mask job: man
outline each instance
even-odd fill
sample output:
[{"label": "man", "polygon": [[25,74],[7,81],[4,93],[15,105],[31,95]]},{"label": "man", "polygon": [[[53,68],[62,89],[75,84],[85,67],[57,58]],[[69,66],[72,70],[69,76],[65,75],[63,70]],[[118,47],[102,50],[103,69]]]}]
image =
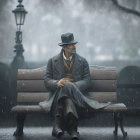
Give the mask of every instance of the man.
[{"label": "man", "polygon": [[76,53],[76,45],[77,41],[74,40],[74,37],[72,33],[64,33],[66,34],[62,34],[61,38],[62,42],[58,45],[62,47],[61,53],[56,56],[52,58],[48,61],[48,63],[44,80],[46,88],[50,91],[50,95],[48,99],[45,101],[40,103],[39,105],[44,109],[47,111],[52,111],[50,112],[54,115],[55,121],[54,126],[52,131],[52,135],[58,138],[59,138],[63,135],[64,131],[67,131],[73,140],[78,140],[79,138],[79,134],[77,130],[78,122],[78,109],[85,109],[89,108],[98,109],[102,108],[110,104],[111,103],[100,103],[87,97],[86,94],[90,85],[90,77],[89,66],[85,58],[82,57]]}]

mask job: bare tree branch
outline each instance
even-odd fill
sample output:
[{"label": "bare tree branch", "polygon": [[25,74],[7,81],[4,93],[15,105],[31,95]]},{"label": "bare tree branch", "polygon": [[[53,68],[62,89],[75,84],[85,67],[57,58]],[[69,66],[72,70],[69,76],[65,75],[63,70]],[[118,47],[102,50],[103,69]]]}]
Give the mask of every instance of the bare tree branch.
[{"label": "bare tree branch", "polygon": [[115,5],[120,9],[123,10],[128,13],[133,14],[140,17],[140,12],[138,11],[124,6],[119,3],[118,0],[112,0]]}]

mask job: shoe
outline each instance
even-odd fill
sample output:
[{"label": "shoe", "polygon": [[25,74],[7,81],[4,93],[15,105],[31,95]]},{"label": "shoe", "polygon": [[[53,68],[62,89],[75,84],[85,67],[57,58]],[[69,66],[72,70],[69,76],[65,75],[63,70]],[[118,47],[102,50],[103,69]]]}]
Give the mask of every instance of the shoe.
[{"label": "shoe", "polygon": [[79,140],[79,132],[75,131],[71,131],[73,132],[70,132],[71,140]]},{"label": "shoe", "polygon": [[57,137],[55,138],[59,138],[63,135],[63,131],[59,128],[54,127],[52,131],[52,136]]},{"label": "shoe", "polygon": [[13,136],[18,137],[23,136],[23,131],[18,131],[16,130],[13,135]]}]

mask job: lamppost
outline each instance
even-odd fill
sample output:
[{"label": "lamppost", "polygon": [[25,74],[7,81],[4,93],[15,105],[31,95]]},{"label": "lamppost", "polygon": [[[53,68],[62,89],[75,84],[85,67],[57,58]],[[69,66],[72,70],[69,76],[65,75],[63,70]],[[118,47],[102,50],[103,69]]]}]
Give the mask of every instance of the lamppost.
[{"label": "lamppost", "polygon": [[17,5],[16,10],[15,8],[12,12],[14,13],[15,17],[15,19],[17,27],[15,42],[16,43],[14,47],[15,49],[14,51],[16,54],[11,64],[10,79],[10,91],[11,93],[10,96],[11,94],[10,105],[13,106],[16,104],[17,91],[16,93],[17,81],[17,73],[18,69],[25,68],[27,68],[25,63],[23,53],[24,51],[22,43],[22,35],[21,26],[24,25],[25,17],[27,13],[27,11],[25,10],[23,5],[21,4],[23,0],[18,0],[19,4]]},{"label": "lamppost", "polygon": [[27,13],[27,11],[25,10],[23,5],[21,4],[23,0],[18,0],[19,4],[17,5],[16,9],[12,11],[14,13],[15,17],[15,19],[17,27],[16,36],[15,41],[16,43],[14,47],[15,48],[14,53],[15,51],[16,55],[13,60],[11,64],[11,67],[15,69],[21,68],[25,68],[26,67],[23,54],[24,51],[22,43],[22,35],[21,26],[24,25],[25,17]]}]

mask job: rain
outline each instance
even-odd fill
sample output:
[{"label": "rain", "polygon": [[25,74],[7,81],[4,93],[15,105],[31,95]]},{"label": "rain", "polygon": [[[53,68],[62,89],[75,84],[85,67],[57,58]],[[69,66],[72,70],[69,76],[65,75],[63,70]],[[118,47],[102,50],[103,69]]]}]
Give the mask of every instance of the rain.
[{"label": "rain", "polygon": [[[111,68],[116,70],[117,74],[115,83],[117,96],[117,101],[120,103],[124,103],[131,111],[126,113],[124,116],[124,128],[128,135],[127,139],[136,140],[140,139],[139,133],[140,129],[139,113],[140,101],[140,55],[140,0],[23,0],[22,3],[27,12],[24,25],[21,28],[22,33],[23,57],[16,58],[16,53],[14,50],[17,28],[14,15],[12,12],[18,4],[18,0],[1,0],[0,3],[0,140],[12,140],[17,139],[13,136],[16,126],[15,115],[11,113],[11,108],[17,104],[17,69],[27,69],[29,70],[43,68],[47,63],[50,58],[56,55],[61,51],[61,47],[57,44],[61,42],[61,35],[68,32],[73,33],[76,41],[79,41],[76,45],[76,51],[88,61],[90,67],[93,67],[98,69]],[[85,118],[80,120],[79,124],[80,140],[88,139],[86,140],[94,139],[99,140],[122,140],[123,138],[120,128],[118,131],[118,136],[117,138],[113,136],[114,124],[112,114],[104,113],[106,114],[99,113],[95,114],[91,117],[87,109],[87,114],[85,114]],[[29,115],[26,119],[24,131],[24,135],[21,139],[29,140],[34,139],[34,140],[39,139],[43,140],[48,139],[52,140],[54,139],[51,135],[53,121],[51,117],[37,114],[38,115]],[[69,139],[71,138],[65,133],[62,140]],[[21,61],[19,65],[17,61]]]}]

